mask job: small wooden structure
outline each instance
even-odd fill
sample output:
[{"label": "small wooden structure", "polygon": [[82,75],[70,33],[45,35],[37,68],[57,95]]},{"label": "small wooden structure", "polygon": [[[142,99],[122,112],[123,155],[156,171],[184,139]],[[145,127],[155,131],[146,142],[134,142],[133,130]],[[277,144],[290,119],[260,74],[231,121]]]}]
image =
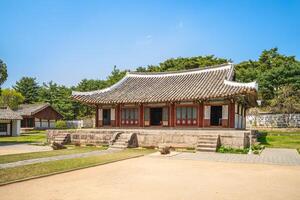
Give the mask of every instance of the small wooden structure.
[{"label": "small wooden structure", "polygon": [[21,122],[21,128],[31,128],[42,129],[55,128],[55,122],[58,120],[63,119],[63,116],[49,104],[47,103],[39,103],[35,104],[24,104],[20,105],[16,111],[18,113],[24,118]]},{"label": "small wooden structure", "polygon": [[135,128],[158,127],[213,128],[236,129],[244,129],[246,124],[246,110],[251,107],[256,105],[257,95],[257,82],[245,83],[234,82],[234,65],[230,63],[203,69],[195,69],[183,71],[154,73],[146,72],[142,73],[136,72],[130,72],[120,81],[108,88],[96,91],[86,92],[73,92],[72,96],[75,100],[95,106],[96,112],[96,127],[119,127],[126,128],[130,127]]}]

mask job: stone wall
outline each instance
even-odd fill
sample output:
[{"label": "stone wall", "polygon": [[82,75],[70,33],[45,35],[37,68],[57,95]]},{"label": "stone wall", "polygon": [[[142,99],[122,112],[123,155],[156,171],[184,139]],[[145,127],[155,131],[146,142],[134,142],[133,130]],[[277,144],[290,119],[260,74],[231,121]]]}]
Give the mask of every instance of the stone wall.
[{"label": "stone wall", "polygon": [[252,124],[252,127],[265,128],[300,128],[300,113],[296,114],[267,114],[249,115],[247,116],[246,121],[247,128],[249,128]]},{"label": "stone wall", "polygon": [[92,144],[96,144],[100,145],[107,144],[111,141],[113,134],[119,132],[125,132],[136,133],[138,138],[138,145],[142,147],[156,147],[163,144],[168,145],[175,147],[196,147],[198,138],[201,134],[215,134],[220,136],[220,145],[237,148],[243,148],[249,146],[249,136],[250,132],[243,130],[201,130],[197,129],[193,130],[188,130],[158,129],[152,130],[154,129],[77,129],[75,130],[48,130],[48,142],[53,141],[56,135],[69,134],[71,139],[71,143]]}]

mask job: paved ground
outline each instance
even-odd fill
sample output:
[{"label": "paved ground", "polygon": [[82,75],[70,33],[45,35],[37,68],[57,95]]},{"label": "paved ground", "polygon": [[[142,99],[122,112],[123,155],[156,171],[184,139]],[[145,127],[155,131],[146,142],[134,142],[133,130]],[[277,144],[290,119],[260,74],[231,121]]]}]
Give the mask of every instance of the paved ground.
[{"label": "paved ground", "polygon": [[52,148],[48,146],[41,146],[25,144],[21,144],[5,143],[0,143],[0,155],[14,154],[21,153],[37,152],[42,151],[48,151],[52,150]]},{"label": "paved ground", "polygon": [[[208,152],[186,153],[178,153],[168,157],[170,159],[178,159],[199,160],[213,161],[226,162],[247,163],[266,164],[289,165],[300,165],[300,156],[296,150],[294,149],[284,149],[270,148],[266,148],[260,155],[236,154],[232,154],[212,153]],[[161,157],[162,156],[158,154],[156,155],[151,155],[153,156],[157,156]]]},{"label": "paved ground", "polygon": [[194,160],[170,159],[147,156],[128,160],[71,172],[22,182],[0,187],[0,193],[1,199],[10,200],[80,200],[84,199],[93,200],[105,199],[106,200],[133,200],[137,199],[150,200],[156,199],[163,200],[196,200],[203,199],[208,200],[212,199],[233,200],[239,199],[248,200],[269,200],[267,199],[278,200],[286,199],[293,200],[300,200],[300,194],[299,190],[300,180],[300,166],[288,166],[234,163],[214,162]]},{"label": "paved ground", "polygon": [[69,159],[76,158],[80,158],[92,156],[104,155],[110,153],[115,152],[120,150],[116,149],[108,149],[106,150],[96,151],[81,153],[66,155],[55,156],[49,157],[39,158],[27,160],[25,160],[9,163],[0,164],[0,169],[6,168],[17,167],[19,166],[31,164],[45,162],[52,161]]}]

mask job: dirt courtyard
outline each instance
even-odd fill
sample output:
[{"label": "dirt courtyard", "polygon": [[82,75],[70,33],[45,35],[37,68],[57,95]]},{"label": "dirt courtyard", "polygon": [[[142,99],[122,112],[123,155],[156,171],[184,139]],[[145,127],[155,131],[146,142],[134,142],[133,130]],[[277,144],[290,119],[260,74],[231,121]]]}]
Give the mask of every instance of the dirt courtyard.
[{"label": "dirt courtyard", "polygon": [[127,200],[141,199],[145,200],[162,199],[174,200],[211,199],[226,199],[230,200],[239,199],[253,199],[257,200],[264,199],[270,199],[274,200],[278,199],[300,199],[300,166],[294,166],[265,165],[257,164],[246,164],[185,160],[152,157],[147,156],[114,163],[42,178],[13,184],[0,187],[0,198],[4,200],[19,200],[17,199],[44,200],[97,200],[101,199],[105,200],[118,199]]}]

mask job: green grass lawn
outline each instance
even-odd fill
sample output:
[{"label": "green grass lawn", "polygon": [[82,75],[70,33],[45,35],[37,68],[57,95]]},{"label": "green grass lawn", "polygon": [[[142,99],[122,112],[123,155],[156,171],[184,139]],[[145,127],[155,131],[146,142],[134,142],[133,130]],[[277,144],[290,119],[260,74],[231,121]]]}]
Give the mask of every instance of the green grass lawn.
[{"label": "green grass lawn", "polygon": [[72,154],[88,152],[92,151],[101,150],[107,149],[107,147],[101,147],[103,146],[99,147],[75,147],[68,149],[57,150],[49,151],[38,152],[26,153],[15,154],[7,155],[1,155],[0,158],[0,164],[6,163],[19,161],[24,160],[32,159],[45,157],[49,157],[61,155],[65,155]]},{"label": "green grass lawn", "polygon": [[5,183],[12,182],[18,180],[22,180],[34,177],[46,175],[78,169],[104,164],[125,159],[131,158],[148,154],[153,152],[156,150],[148,149],[126,149],[126,150],[105,155],[87,157],[85,158],[78,158],[63,160],[40,163],[11,168],[3,169],[0,170],[0,185]]},{"label": "green grass lawn", "polygon": [[14,137],[8,136],[10,137],[0,137],[0,143],[45,143],[46,141],[46,131],[28,131],[30,132],[22,133],[21,136]]},{"label": "green grass lawn", "polygon": [[267,147],[274,148],[289,148],[298,149],[299,152],[300,146],[300,131],[275,131],[263,130],[258,132],[262,133],[261,134],[261,135],[258,139],[259,142]]}]

